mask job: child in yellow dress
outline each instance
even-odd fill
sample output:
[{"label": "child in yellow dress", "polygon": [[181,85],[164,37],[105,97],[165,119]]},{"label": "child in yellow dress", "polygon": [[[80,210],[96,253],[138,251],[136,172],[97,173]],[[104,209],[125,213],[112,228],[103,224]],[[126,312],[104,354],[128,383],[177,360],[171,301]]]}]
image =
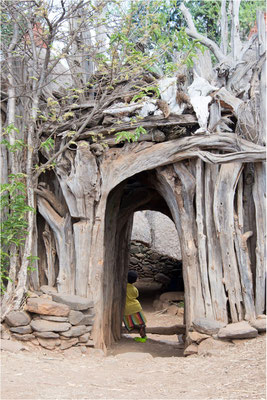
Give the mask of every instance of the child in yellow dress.
[{"label": "child in yellow dress", "polygon": [[147,339],[146,334],[146,319],[143,313],[141,305],[137,298],[139,295],[138,289],[132,283],[136,282],[138,275],[136,271],[128,271],[128,279],[126,295],[126,301],[123,320],[126,328],[130,333],[133,330],[138,330],[141,337],[134,338],[135,341],[141,342],[145,343]]}]

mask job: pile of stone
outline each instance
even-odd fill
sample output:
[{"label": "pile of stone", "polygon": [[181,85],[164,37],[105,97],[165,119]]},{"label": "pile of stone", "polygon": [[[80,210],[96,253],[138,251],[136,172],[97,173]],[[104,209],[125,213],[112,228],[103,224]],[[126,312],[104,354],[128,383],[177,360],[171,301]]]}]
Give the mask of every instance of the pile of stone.
[{"label": "pile of stone", "polygon": [[34,345],[39,345],[47,349],[52,350],[56,349],[65,350],[73,346],[88,346],[93,347],[93,342],[91,339],[90,334],[94,320],[93,302],[89,299],[74,295],[59,294],[52,289],[49,295],[45,295],[30,297],[27,301],[23,311],[12,311],[5,317],[5,322],[8,327],[12,337],[18,340],[25,341],[31,341]]},{"label": "pile of stone", "polygon": [[174,290],[183,290],[182,265],[181,261],[167,256],[159,254],[159,253],[142,243],[137,241],[132,241],[130,249],[130,270],[136,270],[140,279],[146,278],[145,279],[149,278],[155,281],[160,283],[164,287],[168,287],[175,279],[175,286]]},{"label": "pile of stone", "polygon": [[266,332],[266,315],[259,315],[257,318],[251,321],[242,321],[240,322],[227,324],[206,318],[198,318],[193,321],[193,325],[194,331],[189,332],[186,341],[188,343],[183,355],[187,356],[197,354],[206,356],[220,353],[235,343],[236,340],[249,339],[257,337],[258,334]]}]

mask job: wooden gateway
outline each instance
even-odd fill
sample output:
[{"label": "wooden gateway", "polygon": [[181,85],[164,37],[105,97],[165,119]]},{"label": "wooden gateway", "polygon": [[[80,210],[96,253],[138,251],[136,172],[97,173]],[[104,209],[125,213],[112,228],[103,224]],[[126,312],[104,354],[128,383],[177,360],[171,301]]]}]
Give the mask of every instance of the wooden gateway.
[{"label": "wooden gateway", "polygon": [[[126,278],[129,262],[129,247],[134,212],[148,209],[162,212],[171,218],[175,224],[181,245],[185,294],[185,321],[187,334],[192,328],[195,318],[205,318],[226,323],[254,319],[265,312],[265,254],[266,250],[265,203],[266,194],[265,183],[265,72],[266,64],[264,35],[256,34],[253,40],[236,55],[234,41],[231,54],[225,54],[210,40],[209,47],[218,59],[216,70],[212,69],[208,52],[200,56],[193,76],[183,71],[174,77],[161,78],[147,72],[131,81],[118,83],[112,90],[104,91],[102,78],[94,99],[88,97],[84,103],[68,106],[73,118],[52,128],[43,129],[43,141],[53,135],[56,145],[56,154],[51,154],[43,148],[41,157],[45,168],[47,160],[56,159],[56,168],[39,174],[35,191],[37,198],[37,254],[39,258],[38,270],[32,272],[30,286],[36,290],[44,284],[57,287],[59,293],[74,294],[94,300],[95,314],[93,332],[95,345],[103,349],[120,338],[126,286]],[[158,86],[160,98],[152,94],[136,102],[131,101],[137,87],[152,86]],[[188,18],[188,34],[205,42],[205,38],[198,34]],[[259,26],[265,25],[263,15],[258,13]],[[69,132],[73,130],[77,130],[70,142]]]}]

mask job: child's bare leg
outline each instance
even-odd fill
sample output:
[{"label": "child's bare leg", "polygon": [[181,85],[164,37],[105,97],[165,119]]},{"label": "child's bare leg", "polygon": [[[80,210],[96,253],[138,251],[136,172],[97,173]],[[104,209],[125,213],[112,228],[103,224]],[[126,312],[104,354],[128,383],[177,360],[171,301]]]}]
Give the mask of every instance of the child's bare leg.
[{"label": "child's bare leg", "polygon": [[146,326],[145,325],[141,325],[140,328],[139,333],[141,337],[141,338],[145,338],[146,336]]}]

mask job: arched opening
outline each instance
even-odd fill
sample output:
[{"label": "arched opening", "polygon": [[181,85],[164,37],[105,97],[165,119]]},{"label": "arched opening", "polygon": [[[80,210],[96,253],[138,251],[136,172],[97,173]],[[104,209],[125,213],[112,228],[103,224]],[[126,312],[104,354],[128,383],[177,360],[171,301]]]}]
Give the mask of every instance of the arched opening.
[{"label": "arched opening", "polygon": [[105,237],[104,241],[105,245],[104,270],[103,285],[103,325],[104,339],[107,346],[115,341],[119,340],[121,336],[121,324],[125,300],[126,280],[129,264],[131,231],[132,233],[133,216],[136,211],[147,210],[159,211],[167,216],[172,220],[177,222],[178,214],[175,209],[174,204],[173,194],[167,193],[155,170],[142,172],[130,177],[121,183],[110,192],[107,202],[105,220]]}]

